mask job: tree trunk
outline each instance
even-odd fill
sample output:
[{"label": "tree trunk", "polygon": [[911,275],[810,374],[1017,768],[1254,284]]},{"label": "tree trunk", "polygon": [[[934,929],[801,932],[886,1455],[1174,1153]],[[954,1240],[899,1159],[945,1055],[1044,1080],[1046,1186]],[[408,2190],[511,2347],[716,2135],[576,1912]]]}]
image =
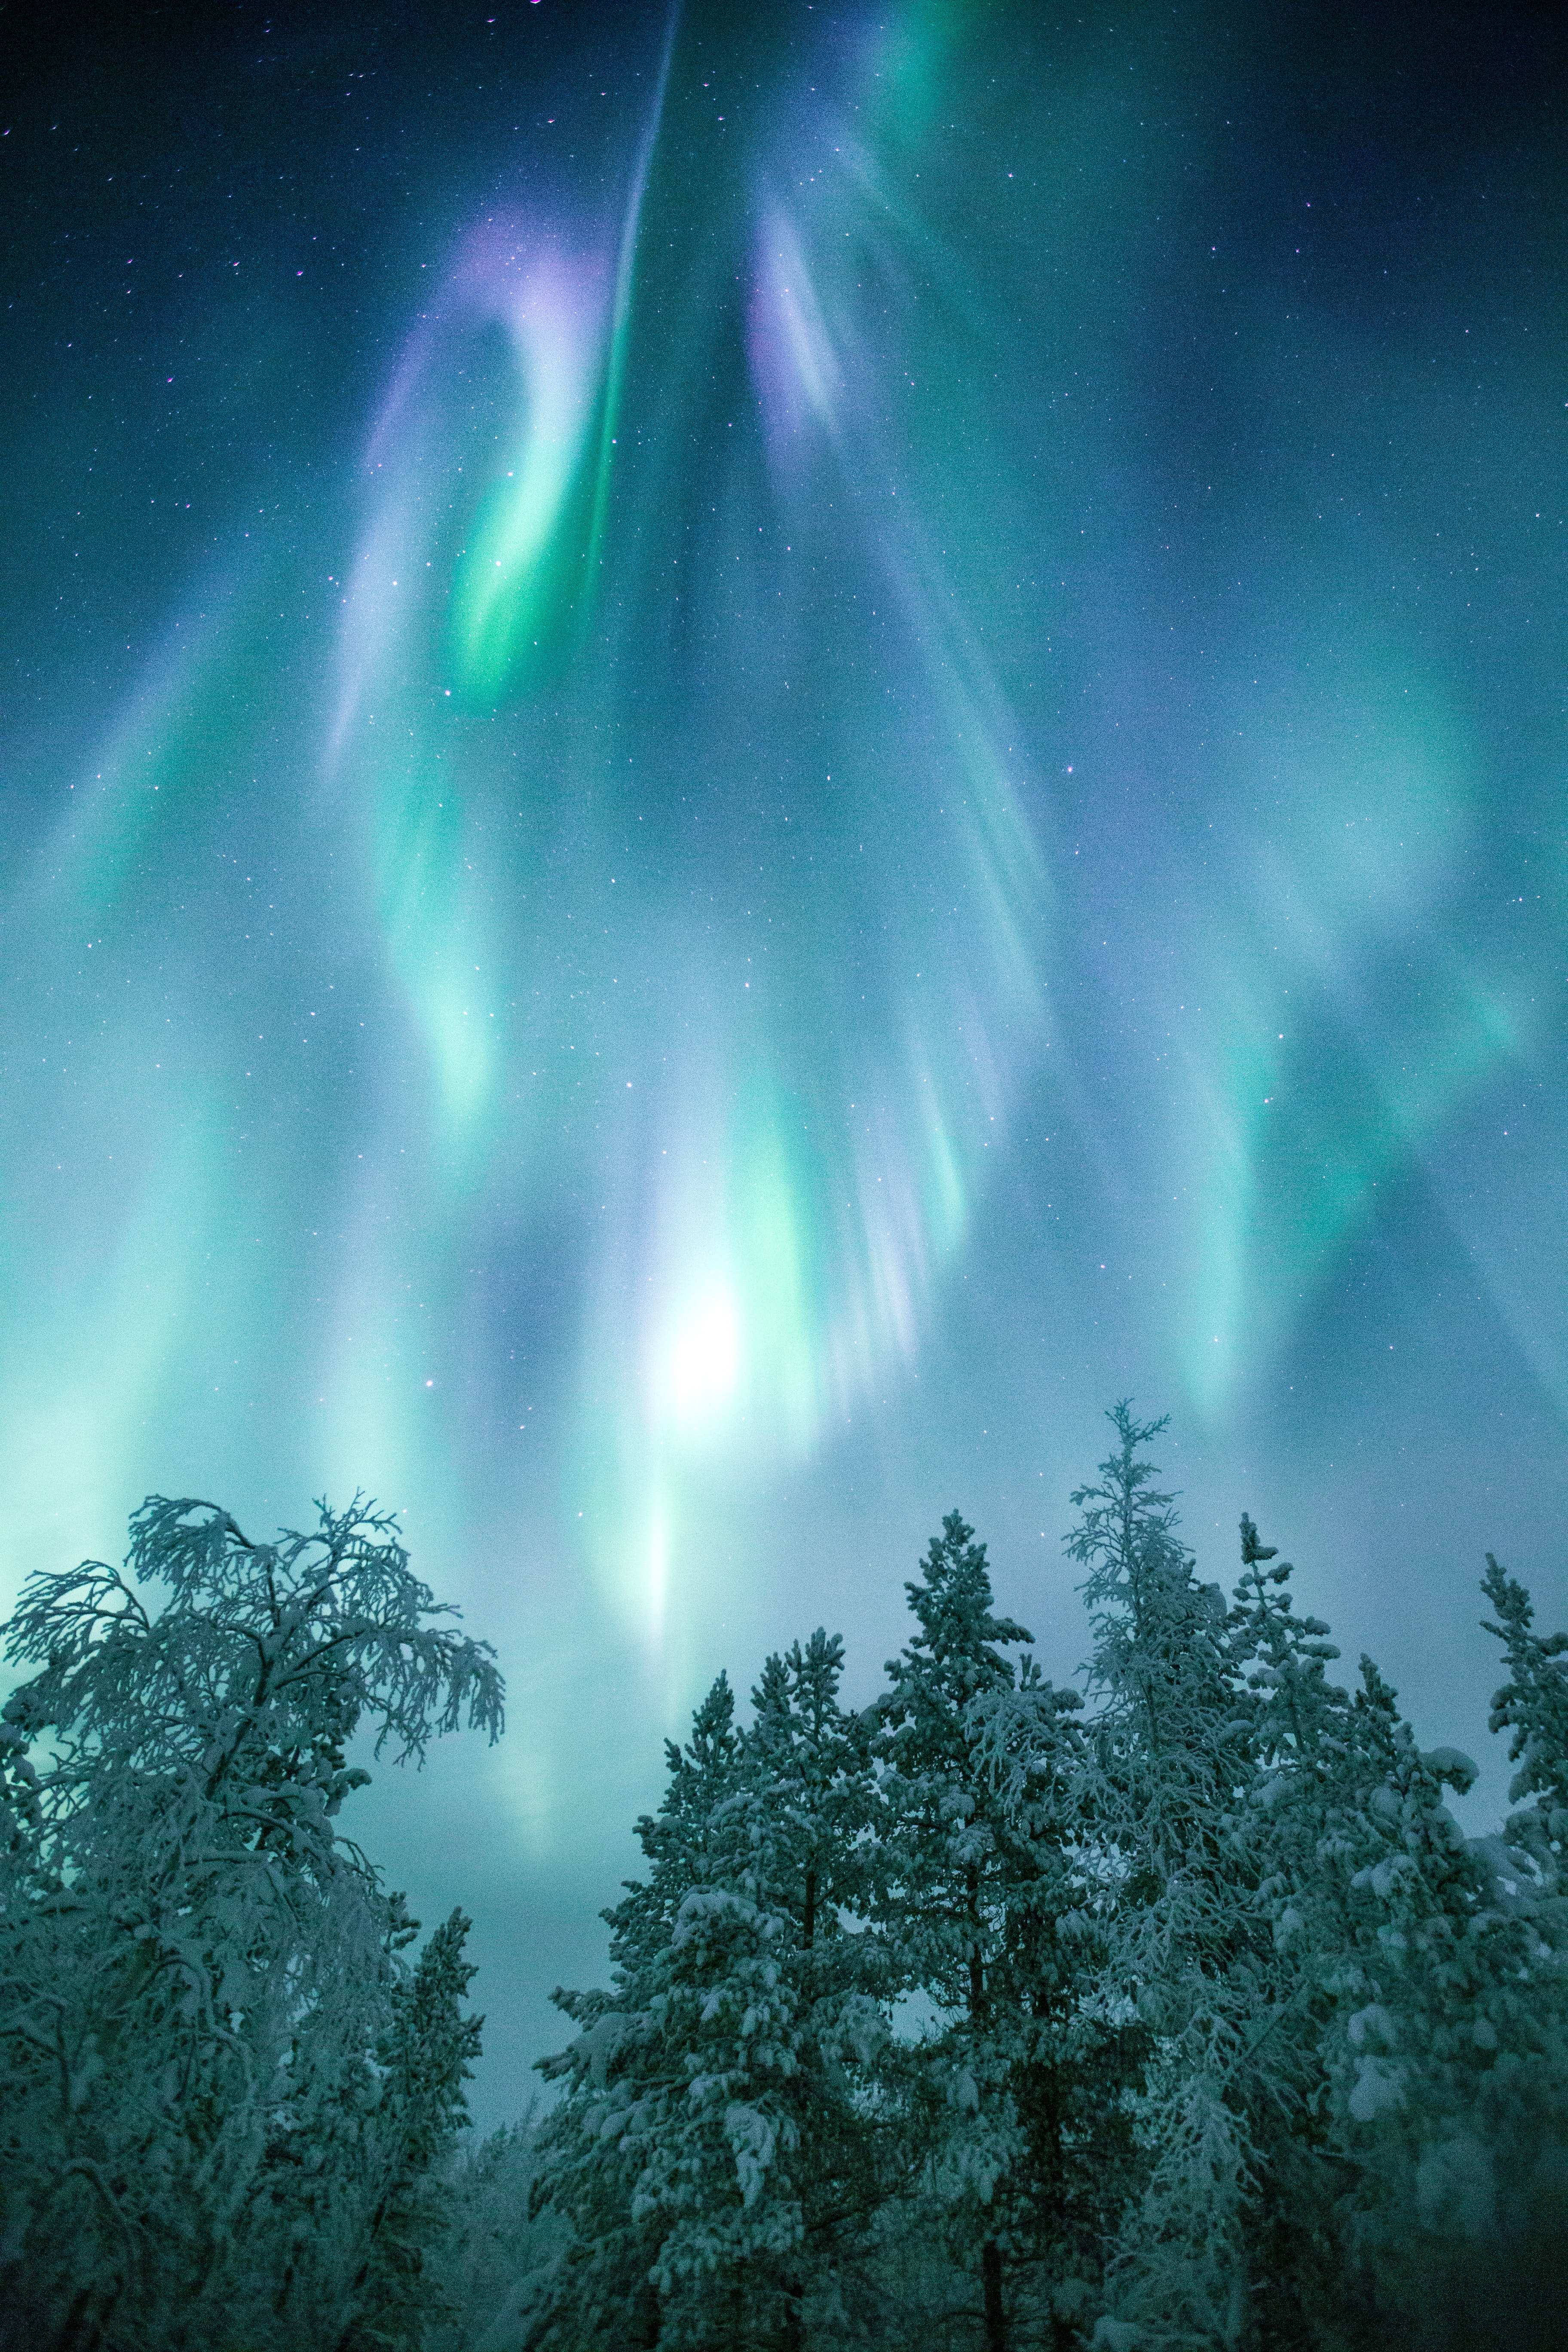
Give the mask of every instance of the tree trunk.
[{"label": "tree trunk", "polygon": [[787,2277],[783,2284],[783,2322],[782,2339],[783,2352],[802,2352],[804,2339],[801,2316],[802,2284],[797,2277]]},{"label": "tree trunk", "polygon": [[994,2239],[984,2242],[982,2252],[982,2263],[986,2352],[1006,2352],[1006,2329],[1003,2305],[1000,2249]]},{"label": "tree trunk", "polygon": [[662,2318],[659,2294],[651,2281],[646,2281],[638,2297],[637,2344],[643,2352],[657,2352],[661,2334]]}]

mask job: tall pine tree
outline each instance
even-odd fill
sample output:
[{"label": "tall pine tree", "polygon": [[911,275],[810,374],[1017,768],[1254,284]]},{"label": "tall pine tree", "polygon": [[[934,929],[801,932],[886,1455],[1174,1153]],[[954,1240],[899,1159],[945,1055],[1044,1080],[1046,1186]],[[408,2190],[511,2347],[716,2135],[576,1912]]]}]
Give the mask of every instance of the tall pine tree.
[{"label": "tall pine tree", "polygon": [[996,1769],[996,1702],[1016,1697],[1019,1672],[1004,1651],[1033,1641],[1026,1627],[995,1614],[985,1547],[955,1511],[931,1541],[919,1580],[905,1584],[917,1630],[887,1668],[889,1686],[878,1703],[877,1758],[883,1782],[877,1917],[899,1990],[929,2003],[937,2028],[892,2061],[908,2129],[923,2153],[929,2208],[945,2229],[958,2259],[977,2268],[987,2352],[1003,2352],[1008,2341],[1005,2200],[997,2194],[1026,2144],[1013,2095],[1011,2071],[1020,2054],[1018,1999],[1006,1969],[1022,1906],[1048,1866],[1042,1844],[1006,1794]]},{"label": "tall pine tree", "polygon": [[668,1748],[669,1784],[659,1814],[637,1824],[652,1873],[611,1913],[613,1990],[556,1996],[582,2032],[545,2070],[568,2086],[565,2103],[542,2126],[539,2197],[569,2221],[572,2235],[542,2294],[533,2342],[591,2343],[630,2313],[634,2341],[668,2346],[798,2345],[811,2314],[855,2291],[846,2253],[880,2195],[868,2072],[886,2034],[875,1945],[846,1929],[845,1913],[859,1902],[864,1864],[858,1843],[873,1801],[862,1743],[837,1703],[842,1645],[821,1632],[767,1664],[754,1696],[755,1723],[740,1733],[727,1681],[721,1675],[697,1713],[687,1748]]},{"label": "tall pine tree", "polygon": [[1261,1987],[1249,1858],[1237,1817],[1250,1773],[1251,1711],[1237,1688],[1233,1633],[1219,1588],[1198,1583],[1192,1554],[1179,1538],[1175,1504],[1143,1450],[1167,1424],[1138,1422],[1125,1401],[1110,1412],[1118,1446],[1071,1500],[1080,1515],[1066,1550],[1088,1570],[1082,1589],[1094,1633],[1081,1801],[1084,1834],[1100,1858],[1109,1885],[1109,1989],[1140,2016],[1154,2038],[1139,2110],[1149,2169],[1143,2194],[1128,2212],[1110,2285],[1120,2324],[1163,2326],[1173,2344],[1228,2348],[1244,2342],[1249,2323],[1247,2215],[1256,2166],[1244,2077]]}]

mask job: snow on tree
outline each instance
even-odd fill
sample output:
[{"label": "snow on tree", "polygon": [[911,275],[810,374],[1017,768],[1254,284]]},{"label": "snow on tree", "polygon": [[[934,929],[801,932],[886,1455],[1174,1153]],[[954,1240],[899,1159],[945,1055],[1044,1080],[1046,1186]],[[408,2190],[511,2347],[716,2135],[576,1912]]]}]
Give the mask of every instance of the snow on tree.
[{"label": "snow on tree", "polygon": [[1250,1711],[1237,1698],[1226,1607],[1218,1586],[1199,1584],[1191,1550],[1179,1539],[1174,1497],[1152,1486],[1159,1471],[1139,1451],[1167,1427],[1165,1419],[1140,1424],[1122,1402],[1109,1412],[1120,1444],[1100,1466],[1100,1485],[1079,1487],[1070,1498],[1079,1520],[1065,1542],[1068,1555],[1089,1570],[1081,1589],[1095,1641],[1087,1680],[1093,1719],[1089,1790],[1099,1833],[1136,1864],[1136,1882],[1126,1889],[1131,1912],[1146,1915],[1151,1966],[1158,1974],[1162,1947],[1178,1923],[1188,1943],[1225,1945],[1227,1919],[1206,1920],[1208,1883],[1226,1887],[1221,1824],[1238,1777],[1234,1762],[1250,1728]]},{"label": "snow on tree", "polygon": [[636,2342],[801,2342],[804,2325],[855,2290],[840,2274],[842,2226],[861,2221],[877,2198],[876,2145],[862,2091],[867,2069],[887,2034],[870,1943],[843,1923],[861,1887],[858,1840],[873,1801],[861,1741],[837,1703],[842,1644],[822,1632],[767,1663],[755,1694],[753,1727],[737,1731],[731,1689],[721,1675],[697,1712],[687,1748],[667,1748],[670,1781],[658,1816],[637,1823],[652,1874],[611,1912],[613,1990],[555,1996],[582,2032],[544,2071],[569,2084],[566,2100],[542,2127],[540,2200],[570,2221],[573,2236],[542,2290],[533,2343],[590,2343],[619,2310]]},{"label": "snow on tree", "polygon": [[1018,2150],[991,2198],[1010,2284],[1008,2322],[1023,2342],[1041,2335],[1061,2352],[1080,2341],[1078,2325],[1100,2300],[1106,2244],[1142,2170],[1133,2130],[1133,2103],[1150,2046],[1147,2028],[1106,1985],[1113,1903],[1100,1855],[1086,1835],[1081,1798],[1086,1750],[1077,1691],[1054,1688],[1026,1658],[1014,1685],[994,1685],[968,1701],[967,1729],[1014,1840],[1015,1863],[1004,1885],[1004,1934],[985,1972],[991,1997],[986,2032],[1016,2123]]},{"label": "snow on tree", "polygon": [[[1258,2052],[1274,2119],[1258,2186],[1275,2254],[1274,2275],[1295,2281],[1296,2310],[1310,2300],[1320,2327],[1335,2306],[1346,2329],[1354,2308],[1376,2309],[1383,2328],[1430,2325],[1437,2282],[1452,2278],[1452,2248],[1479,2249],[1521,2208],[1519,2150],[1562,2164],[1564,2091],[1561,1978],[1540,1932],[1539,1906],[1504,1882],[1510,1866],[1527,1876],[1529,1866],[1499,1841],[1468,1841],[1445,1803],[1445,1789],[1468,1790],[1477,1768],[1456,1748],[1421,1750],[1389,1685],[1365,1656],[1354,1696],[1327,1681],[1326,1664],[1338,1654],[1320,1621],[1294,1617],[1286,1586],[1290,1571],[1242,1518],[1244,1571],[1232,1622],[1257,1708],[1246,1835],[1281,1962],[1271,1989],[1274,2019]],[[1268,2343],[1283,2340],[1278,2301],[1263,2296]],[[1488,1585],[1489,1595],[1518,1622],[1518,1598]]]},{"label": "snow on tree", "polygon": [[1242,1875],[1249,1895],[1251,1998],[1245,2031],[1246,2100],[1254,2156],[1252,2193],[1245,2218],[1251,2326],[1262,2342],[1281,2347],[1314,2344],[1340,2302],[1342,2263],[1332,2214],[1344,2180],[1325,2120],[1321,2038],[1331,2010],[1342,1927],[1321,1906],[1324,1893],[1321,1853],[1329,1794],[1346,1748],[1348,1696],[1327,1679],[1327,1666],[1341,1654],[1322,1620],[1296,1614],[1289,1585],[1294,1569],[1261,1540],[1246,1513],[1240,1520],[1242,1570],[1229,1619],[1233,1667],[1253,1706],[1247,1739],[1251,1769],[1232,1833],[1247,1858]]},{"label": "snow on tree", "polygon": [[688,1897],[721,1881],[725,1857],[712,1818],[735,1790],[740,1764],[732,1692],[721,1673],[697,1710],[687,1747],[666,1741],[668,1783],[657,1817],[641,1816],[636,1832],[651,1868],[647,1881],[627,1881],[624,1900],[603,1915],[611,1929],[611,1990],[556,1990],[552,1999],[581,2030],[565,2051],[541,2063],[547,2078],[563,2084],[567,2095],[541,2127],[534,2210],[552,2210],[569,2228],[569,2239],[551,2270],[536,2283],[529,2346],[573,2346],[613,2338],[617,2328],[631,2345],[658,2345],[663,2324],[658,2261],[670,2227],[664,2197],[674,2149],[684,2136],[691,2076],[684,2062],[679,2021],[667,2032],[676,1937]]},{"label": "snow on tree", "polygon": [[[1467,1842],[1444,1801],[1475,1769],[1456,1748],[1423,1749],[1369,1659],[1352,1694],[1331,1683],[1329,1627],[1294,1610],[1290,1569],[1242,1517],[1242,1574],[1232,1607],[1199,1578],[1145,1449],[1161,1429],[1116,1408],[1117,1450],[1073,1501],[1094,1636],[1088,1711],[1006,1653],[1030,1637],[995,1612],[984,1548],[953,1514],[908,1590],[916,1629],[860,1727],[838,1713],[839,1646],[823,1637],[766,1663],[743,1730],[722,1678],[699,1712],[658,1820],[639,1825],[653,1872],[616,1911],[615,1990],[561,1997],[584,2031],[552,2067],[570,2094],[544,2131],[543,2195],[574,2228],[530,2342],[786,2347],[849,2337],[911,2347],[934,2340],[1152,2352],[1363,2352],[1393,2342],[1458,2347],[1482,2321],[1481,2277],[1548,2269],[1568,2206],[1568,2088],[1557,1865],[1563,1759],[1559,1640],[1533,1634],[1527,1595],[1492,1566],[1486,1588],[1510,1659],[1493,1723],[1514,1733],[1515,1797],[1537,1801],[1504,1838]],[[909,1995],[931,2021],[911,2039],[882,2031],[888,1996]],[[1494,2282],[1488,2305],[1525,2343],[1545,2342]]]},{"label": "snow on tree", "polygon": [[365,2232],[364,2254],[351,2288],[356,2312],[342,2333],[335,2352],[403,2341],[414,2313],[450,2316],[439,2283],[442,2243],[451,2218],[452,2192],[446,2176],[460,2134],[471,2125],[464,2087],[480,2053],[483,2020],[460,2007],[476,1969],[463,1956],[471,1921],[458,1908],[430,1937],[413,1971],[390,1988],[389,2018],[375,2050],[380,2085],[370,2131],[371,2176],[381,2183]]},{"label": "snow on tree", "polygon": [[1334,2001],[1320,2043],[1338,2151],[1353,2166],[1350,2240],[1378,2297],[1394,2310],[1417,2306],[1449,2243],[1487,2241],[1499,2220],[1496,2159],[1526,2108],[1538,2107],[1537,2120],[1562,2147],[1562,2041],[1542,2003],[1543,1951],[1529,1920],[1500,1902],[1485,1856],[1471,1847],[1444,1801],[1445,1787],[1468,1788],[1476,1768],[1456,1749],[1420,1750],[1388,1685],[1365,1658],[1318,1849],[1318,1902],[1303,1908],[1319,1979]]},{"label": "snow on tree", "polygon": [[1142,1450],[1164,1430],[1165,1421],[1140,1423],[1125,1402],[1109,1412],[1119,1444],[1100,1467],[1100,1482],[1073,1493],[1079,1518],[1065,1548],[1088,1571],[1082,1589],[1093,1632],[1081,1804],[1086,1835],[1103,1855],[1110,1885],[1107,1990],[1129,2003],[1155,2037],[1138,2115],[1150,2168],[1142,2196],[1128,2210],[1111,2281],[1117,2323],[1159,2326],[1171,2345],[1228,2347],[1243,2341],[1248,2322],[1247,2209],[1255,2185],[1255,2153],[1247,2092],[1247,2056],[1268,1997],[1260,1974],[1248,1853],[1237,1832],[1237,1809],[1251,1772],[1252,1707],[1238,1685],[1233,1633],[1219,1588],[1198,1583],[1192,1553],[1179,1538],[1174,1497],[1154,1486],[1158,1472]]},{"label": "snow on tree", "polygon": [[889,2058],[889,2075],[902,2098],[908,2128],[925,2158],[931,2208],[961,2262],[977,2263],[987,2352],[1001,2352],[1008,2341],[1006,2259],[1040,2256],[1040,2202],[1021,2168],[1032,2146],[1049,2147],[1064,2166],[1063,2179],[1046,2194],[1058,2270],[1068,2270],[1064,2186],[1077,2126],[1064,2096],[1063,2035],[1079,2022],[1060,1995],[1076,1975],[1062,1915],[1077,1910],[1062,1864],[1064,1830],[1058,1801],[1066,1721],[1077,1696],[1053,1692],[1027,1660],[1019,1670],[1003,1650],[1033,1641],[1024,1626],[995,1614],[985,1547],[956,1512],[930,1544],[919,1580],[905,1585],[918,1629],[888,1666],[876,1751],[882,1781],[876,1916],[899,1989],[931,2004],[938,2029]]},{"label": "snow on tree", "polygon": [[866,2292],[854,2257],[894,2180],[902,2179],[902,2149],[890,2147],[869,2087],[889,2039],[886,1955],[867,1927],[879,1801],[869,1763],[867,1726],[840,1707],[843,1642],[818,1627],[806,1643],[769,1658],[752,1695],[753,1720],[742,1737],[748,1887],[786,1922],[777,1959],[796,2060],[779,2094],[794,2153],[789,2169],[800,2221],[796,2250],[779,2273],[778,2303],[784,2346],[797,2346],[806,2318],[834,2310],[843,2316]]},{"label": "snow on tree", "polygon": [[1246,1515],[1234,1604],[1201,1581],[1146,1449],[1163,1427],[1117,1406],[1115,1451],[1073,1500],[1093,1637],[1087,1705],[1038,1675],[1025,1628],[996,1613],[984,1545],[952,1514],[907,1590],[915,1627],[864,1717],[841,1707],[842,1643],[823,1631],[765,1660],[744,1724],[721,1675],[668,1757],[664,1801],[637,1826],[648,1869],[612,1911],[611,1988],[555,1996],[578,2032],[545,2069],[563,2095],[547,2116],[457,2162],[479,2039],[459,1911],[412,1958],[416,1925],[339,1827],[356,1736],[416,1762],[435,1732],[500,1726],[500,1676],[410,1572],[394,1523],[360,1505],[261,1547],[211,1505],[152,1499],[134,1518],[129,1566],[30,1578],[5,1638],[24,1678],[0,1714],[0,2352],[579,2352],[606,2343],[694,2352],[793,2352],[839,2341],[1139,2352],[1349,2352],[1555,2339],[1506,2281],[1560,2276],[1568,2179],[1568,1636],[1538,1634],[1528,1591],[1489,1558],[1484,1589],[1509,1667],[1491,1710],[1516,1769],[1506,1830],[1468,1840],[1445,1801],[1476,1769],[1457,1748],[1423,1748],[1370,1659],[1352,1692],[1331,1682],[1329,1627],[1294,1610],[1290,1570]]},{"label": "snow on tree", "polygon": [[1517,1768],[1509,1790],[1510,1803],[1521,1809],[1508,1821],[1507,1837],[1527,1852],[1556,1921],[1558,1902],[1568,1895],[1568,1633],[1542,1636],[1533,1631],[1533,1609],[1528,1591],[1488,1555],[1482,1589],[1496,1615],[1485,1626],[1503,1643],[1510,1678],[1494,1694],[1489,1724],[1493,1733],[1510,1730],[1509,1759]]},{"label": "snow on tree", "polygon": [[516,2352],[523,2332],[522,2313],[531,2301],[531,2281],[548,2269],[558,2248],[562,2226],[556,2215],[532,2213],[533,2189],[538,2174],[537,2116],[532,2107],[518,2123],[494,2132],[453,2166],[447,2183],[450,2204],[449,2223],[436,2255],[443,2311],[428,2327],[424,2352]]},{"label": "snow on tree", "polygon": [[440,1622],[452,1616],[411,1573],[394,1523],[360,1502],[264,1546],[211,1504],[153,1497],[134,1515],[126,1574],[98,1562],[29,1578],[6,1632],[6,1655],[32,1673],[5,1710],[9,1841],[0,1860],[1,2075],[0,2342],[29,2349],[102,2341],[132,2352],[350,2339],[389,2159],[378,2108],[391,2075],[377,2053],[395,2021],[415,1924],[335,1824],[345,1797],[369,1776],[346,1761],[346,1744],[366,1720],[402,1761],[463,1720],[497,1735],[503,1692],[489,1650]]},{"label": "snow on tree", "polygon": [[1320,1861],[1326,1887],[1337,1892],[1343,1941],[1332,1959],[1335,2010],[1322,2042],[1342,2151],[1357,2164],[1351,2233],[1378,2298],[1394,2312],[1426,2310],[1439,2295],[1459,2304],[1469,2295],[1465,2274],[1485,2261],[1535,2258],[1561,2224],[1568,2171],[1568,1982],[1558,1907],[1535,1874],[1548,1865],[1551,1811],[1552,1691],[1531,1679],[1558,1652],[1530,1634],[1528,1596],[1489,1561],[1484,1590],[1501,1615],[1516,1679],[1494,1702],[1493,1725],[1525,1732],[1515,1757],[1528,1758],[1532,1731],[1540,1741],[1515,1790],[1543,1797],[1545,1820],[1511,1821],[1503,1838],[1468,1839],[1445,1801],[1445,1790],[1468,1790],[1477,1767],[1457,1748],[1420,1749],[1389,1685],[1365,1658]]}]

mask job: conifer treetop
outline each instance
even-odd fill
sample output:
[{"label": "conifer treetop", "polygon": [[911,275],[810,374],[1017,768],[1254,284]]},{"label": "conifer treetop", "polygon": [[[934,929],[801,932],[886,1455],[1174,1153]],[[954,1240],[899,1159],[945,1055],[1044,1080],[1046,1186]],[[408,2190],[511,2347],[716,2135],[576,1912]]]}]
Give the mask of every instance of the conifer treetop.
[{"label": "conifer treetop", "polygon": [[1482,1624],[1504,1643],[1510,1677],[1494,1695],[1489,1720],[1491,1731],[1510,1730],[1509,1759],[1519,1767],[1509,1790],[1510,1804],[1536,1796],[1544,1813],[1552,1818],[1552,1835],[1560,1839],[1568,1830],[1568,1633],[1542,1636],[1533,1631],[1533,1607],[1527,1589],[1505,1571],[1489,1551],[1482,1589],[1496,1615]]},{"label": "conifer treetop", "polygon": [[947,1696],[963,1702],[984,1688],[1012,1685],[1016,1671],[997,1645],[1033,1643],[1033,1633],[1012,1619],[994,1616],[985,1544],[974,1541],[974,1531],[955,1510],[943,1517],[942,1536],[931,1538],[922,1567],[924,1580],[905,1582],[910,1607],[920,1627],[898,1657],[886,1662],[894,1706],[934,1684]]},{"label": "conifer treetop", "polygon": [[1122,1400],[1107,1412],[1120,1441],[1117,1451],[1100,1465],[1100,1484],[1078,1487],[1069,1498],[1081,1517],[1064,1543],[1068,1555],[1089,1570],[1081,1590],[1099,1644],[1114,1652],[1130,1633],[1134,1640],[1152,1630],[1175,1596],[1186,1600],[1193,1591],[1193,1555],[1174,1532],[1179,1523],[1175,1495],[1154,1488],[1159,1468],[1138,1451],[1166,1431],[1168,1415],[1145,1423],[1134,1419],[1130,1400]]}]

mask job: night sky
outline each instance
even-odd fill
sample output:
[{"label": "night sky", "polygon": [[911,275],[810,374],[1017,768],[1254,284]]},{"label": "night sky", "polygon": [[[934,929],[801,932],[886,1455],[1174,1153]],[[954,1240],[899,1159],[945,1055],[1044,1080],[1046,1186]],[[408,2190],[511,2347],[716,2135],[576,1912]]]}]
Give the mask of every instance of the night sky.
[{"label": "night sky", "polygon": [[0,194],[6,226],[0,1097],[0,1602],[30,1568],[122,1552],[127,1513],[149,1490],[218,1499],[256,1536],[363,1488],[401,1513],[416,1569],[499,1648],[512,1697],[504,1743],[443,1742],[421,1780],[382,1769],[351,1825],[428,1923],[465,1905],[489,2021],[480,2119],[521,2110],[532,2057],[565,2038],[547,1990],[597,1977],[635,1813],[658,1800],[662,1749],[721,1664],[748,1689],[765,1653],[823,1622],[845,1634],[857,1704],[905,1635],[902,1584],[944,1511],[963,1510],[1050,1674],[1070,1679],[1088,1643],[1061,1538],[1120,1396],[1172,1423],[1159,1453],[1205,1577],[1234,1582],[1242,1509],[1297,1561],[1301,1601],[1379,1660],[1417,1727],[1485,1759],[1476,1825],[1505,1803],[1477,1579],[1488,1547],[1568,1620],[1564,666],[1568,78],[1542,12],[1408,7],[721,5],[214,5],[10,10]]}]

